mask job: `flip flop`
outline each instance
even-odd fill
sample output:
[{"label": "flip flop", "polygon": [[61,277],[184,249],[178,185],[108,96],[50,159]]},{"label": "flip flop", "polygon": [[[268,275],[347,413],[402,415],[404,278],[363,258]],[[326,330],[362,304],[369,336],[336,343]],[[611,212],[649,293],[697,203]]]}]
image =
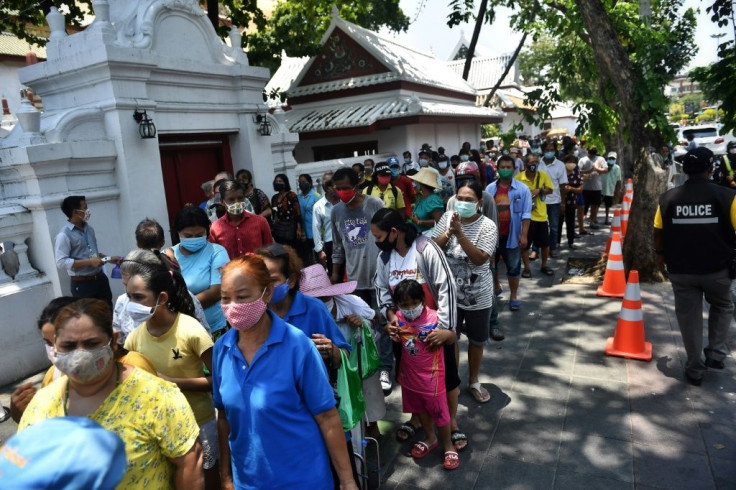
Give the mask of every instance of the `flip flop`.
[{"label": "flip flop", "polygon": [[524,269],[522,272],[521,277],[524,278],[531,278],[531,271],[528,269]]},{"label": "flip flop", "polygon": [[[407,421],[399,427],[396,431],[396,439],[400,442],[405,442],[415,436],[416,432],[419,428],[410,423],[412,421]],[[402,432],[406,434],[406,437],[401,437],[400,434]]]},{"label": "flip flop", "polygon": [[509,303],[509,307],[510,311],[519,311],[521,308],[521,302],[518,300],[510,300]]},{"label": "flip flop", "polygon": [[554,271],[548,267],[547,266],[540,268],[540,271],[544,274],[548,276],[552,276],[554,275]]},{"label": "flip flop", "polygon": [[494,294],[497,296],[501,296],[503,292],[503,288],[499,288],[494,290]]},{"label": "flip flop", "polygon": [[[468,440],[466,435],[462,432],[458,430],[451,431],[451,440],[457,452],[461,452],[467,448]],[[466,443],[461,446],[458,445],[459,442],[463,442]]]},{"label": "flip flop", "polygon": [[439,441],[435,439],[435,441],[432,445],[428,445],[426,442],[422,441],[418,442],[412,447],[411,452],[411,456],[416,459],[421,459],[425,457],[434,449],[438,446]]},{"label": "flip flop", "polygon": [[487,403],[492,398],[485,388],[478,382],[468,386],[467,389],[474,398],[478,403]]},{"label": "flip flop", "polygon": [[453,470],[458,468],[460,464],[459,459],[458,453],[454,451],[446,451],[444,454],[444,460],[443,465],[444,469],[449,470]]}]

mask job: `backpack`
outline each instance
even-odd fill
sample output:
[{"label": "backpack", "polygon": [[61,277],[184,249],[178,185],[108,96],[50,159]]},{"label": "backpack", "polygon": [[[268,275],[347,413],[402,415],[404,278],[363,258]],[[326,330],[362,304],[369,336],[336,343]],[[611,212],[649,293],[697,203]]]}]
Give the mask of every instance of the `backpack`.
[{"label": "backpack", "polygon": [[[396,210],[395,205],[396,207],[398,193],[396,187],[389,183],[389,187],[394,197],[394,207]],[[374,186],[375,185],[371,184],[367,187],[366,194],[368,195],[372,195],[373,190]]]}]

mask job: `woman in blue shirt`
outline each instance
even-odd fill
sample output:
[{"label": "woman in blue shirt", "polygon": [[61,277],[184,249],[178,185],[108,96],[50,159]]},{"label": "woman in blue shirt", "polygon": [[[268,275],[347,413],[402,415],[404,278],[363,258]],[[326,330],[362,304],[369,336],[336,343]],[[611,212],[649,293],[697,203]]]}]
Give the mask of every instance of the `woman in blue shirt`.
[{"label": "woman in blue shirt", "polygon": [[220,306],[220,294],[221,274],[220,269],[230,260],[226,251],[221,245],[208,242],[210,221],[205,212],[196,206],[185,206],[176,216],[173,226],[180,239],[180,243],[166,251],[168,256],[175,259],[179,263],[182,274],[189,290],[194,293],[204,309],[205,315],[212,332],[213,340],[216,340],[225,333],[226,321]]},{"label": "woman in blue shirt", "polygon": [[223,268],[221,294],[223,311],[232,328],[215,344],[213,358],[213,400],[218,413],[221,459],[232,463],[221,465],[222,488],[296,488],[333,489],[333,481],[330,471],[330,460],[334,466],[343,489],[357,489],[345,447],[344,433],[324,364],[314,344],[297,329],[268,310],[266,303],[272,299],[274,291],[271,275],[262,259],[254,255],[247,255],[228,264]]}]

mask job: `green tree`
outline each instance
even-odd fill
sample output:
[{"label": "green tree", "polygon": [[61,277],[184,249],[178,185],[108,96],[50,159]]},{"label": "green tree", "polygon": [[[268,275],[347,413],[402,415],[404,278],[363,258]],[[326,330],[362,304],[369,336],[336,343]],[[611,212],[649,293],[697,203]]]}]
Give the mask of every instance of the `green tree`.
[{"label": "green tree", "polygon": [[519,56],[519,64],[520,76],[523,81],[524,85],[530,86],[541,85],[545,83],[548,78],[547,73],[551,64],[551,57],[555,55],[556,47],[555,48],[556,41],[549,33],[542,33],[529,47],[521,52]]}]

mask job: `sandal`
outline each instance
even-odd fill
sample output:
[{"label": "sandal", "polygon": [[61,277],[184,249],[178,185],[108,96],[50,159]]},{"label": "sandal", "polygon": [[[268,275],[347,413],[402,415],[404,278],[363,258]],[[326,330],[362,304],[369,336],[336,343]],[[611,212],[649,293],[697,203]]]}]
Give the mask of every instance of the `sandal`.
[{"label": "sandal", "polygon": [[531,271],[528,269],[524,269],[522,272],[521,277],[524,278],[531,278]]},{"label": "sandal", "polygon": [[[396,439],[400,442],[405,442],[415,436],[416,431],[420,428],[413,425],[410,420],[400,426],[396,431]],[[406,436],[404,437],[401,436],[402,432]]]},{"label": "sandal", "polygon": [[483,388],[479,381],[472,384],[467,387],[468,392],[471,394],[478,403],[486,403],[490,401],[491,397],[487,390]]},{"label": "sandal", "polygon": [[541,270],[539,271],[548,276],[552,276],[554,275],[554,271],[548,267],[546,266],[545,266],[540,269]]},{"label": "sandal", "polygon": [[444,469],[449,470],[453,470],[458,468],[460,463],[459,462],[459,457],[457,452],[453,451],[446,451],[444,455],[444,460],[443,465]]},{"label": "sandal", "polygon": [[411,456],[416,459],[421,459],[425,457],[434,449],[438,446],[438,440],[436,440],[432,445],[428,445],[426,442],[422,441],[418,442],[412,447],[411,452]]},{"label": "sandal", "polygon": [[509,307],[510,311],[519,311],[521,308],[521,302],[518,300],[510,300],[509,303]]},{"label": "sandal", "polygon": [[[451,440],[457,452],[461,452],[467,448],[468,441],[467,437],[464,433],[459,430],[453,430],[451,433]],[[465,443],[463,445],[459,445],[459,443],[463,442]]]},{"label": "sandal", "polygon": [[499,287],[499,288],[494,290],[495,297],[496,296],[501,296],[503,292],[503,288]]}]

